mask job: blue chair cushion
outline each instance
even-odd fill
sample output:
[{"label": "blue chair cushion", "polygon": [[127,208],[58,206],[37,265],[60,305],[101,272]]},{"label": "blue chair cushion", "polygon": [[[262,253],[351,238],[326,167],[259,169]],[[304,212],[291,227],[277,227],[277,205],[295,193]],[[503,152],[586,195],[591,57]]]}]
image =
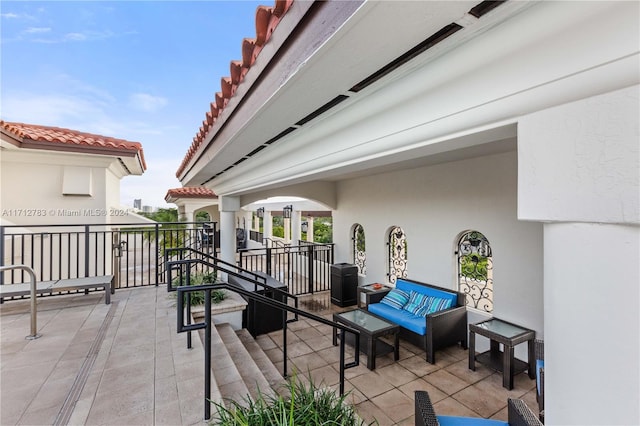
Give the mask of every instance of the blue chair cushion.
[{"label": "blue chair cushion", "polygon": [[379,303],[384,303],[394,308],[398,309],[402,309],[406,305],[409,300],[410,295],[402,290],[398,289],[392,289]]},{"label": "blue chair cushion", "polygon": [[498,420],[479,418],[468,417],[448,416],[442,416],[438,415],[437,418],[441,426],[509,426],[508,422]]},{"label": "blue chair cushion", "polygon": [[395,288],[400,289],[410,294],[411,291],[413,291],[435,297],[451,300],[451,306],[455,306],[457,302],[457,294],[453,290],[450,292],[441,290],[423,285],[418,284],[407,281],[403,279],[397,279],[395,284]]},{"label": "blue chair cushion", "polygon": [[536,387],[538,394],[539,395],[540,395],[541,385],[540,370],[545,368],[544,367],[544,360],[536,360]]}]

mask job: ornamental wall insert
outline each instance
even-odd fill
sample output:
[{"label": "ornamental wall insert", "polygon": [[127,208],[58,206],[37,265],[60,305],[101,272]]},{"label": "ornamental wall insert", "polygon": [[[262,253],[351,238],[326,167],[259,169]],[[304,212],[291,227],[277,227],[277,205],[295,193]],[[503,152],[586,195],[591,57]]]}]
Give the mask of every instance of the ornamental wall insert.
[{"label": "ornamental wall insert", "polygon": [[407,278],[407,240],[404,231],[399,227],[395,227],[391,229],[388,242],[389,254],[389,272],[388,274],[390,283],[395,283],[398,278]]},{"label": "ornamental wall insert", "polygon": [[458,275],[459,291],[466,294],[467,306],[489,312],[493,312],[493,289],[492,266],[492,251],[489,242],[483,234],[477,231],[468,231],[462,235],[458,242],[456,254],[458,263]]},{"label": "ornamental wall insert", "polygon": [[352,240],[354,264],[358,267],[358,272],[362,275],[366,275],[366,263],[365,240],[364,228],[360,224],[356,224],[353,230]]}]

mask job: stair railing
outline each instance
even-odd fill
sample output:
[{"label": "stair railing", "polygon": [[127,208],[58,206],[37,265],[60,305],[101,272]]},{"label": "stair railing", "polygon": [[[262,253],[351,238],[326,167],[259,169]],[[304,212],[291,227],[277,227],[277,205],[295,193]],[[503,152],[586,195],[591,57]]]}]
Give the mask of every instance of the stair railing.
[{"label": "stair railing", "polygon": [[[205,351],[204,372],[205,381],[204,390],[204,420],[211,420],[211,331],[212,327],[211,310],[211,291],[215,290],[224,289],[238,293],[248,298],[281,310],[283,314],[283,376],[287,378],[287,313],[293,313],[329,326],[339,330],[340,342],[339,391],[341,396],[344,395],[344,378],[345,370],[359,365],[360,334],[358,330],[329,320],[273,299],[225,282],[191,286],[189,285],[176,287],[172,290],[177,292],[177,333],[188,332],[204,329],[205,338],[204,347]],[[219,265],[200,259],[186,259],[166,262],[168,290],[171,282],[171,271],[178,269],[182,271],[182,265],[186,265],[186,282],[190,283],[191,263],[201,263],[220,271],[232,275],[240,276],[240,275]],[[189,311],[191,298],[189,294],[195,291],[205,291],[205,305],[204,322],[191,323]],[[355,338],[354,360],[350,362],[345,362],[345,345],[346,333],[352,333]],[[263,285],[245,276],[241,278]]]}]

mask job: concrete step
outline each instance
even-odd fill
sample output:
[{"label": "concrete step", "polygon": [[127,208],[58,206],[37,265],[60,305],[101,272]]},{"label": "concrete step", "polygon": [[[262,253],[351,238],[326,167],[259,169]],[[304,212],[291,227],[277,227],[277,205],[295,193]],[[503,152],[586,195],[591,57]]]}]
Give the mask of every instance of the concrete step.
[{"label": "concrete step", "polygon": [[[246,401],[250,393],[233,359],[219,333],[218,326],[212,327],[211,340],[211,367],[216,384],[225,405],[230,408],[228,401],[231,400],[235,401],[242,405],[246,405]],[[204,330],[199,330],[199,334],[204,345]]]},{"label": "concrete step", "polygon": [[281,395],[286,394],[286,382],[281,373],[269,358],[261,347],[246,329],[236,331],[236,334],[244,346],[270,386],[270,388]]},{"label": "concrete step", "polygon": [[266,400],[275,395],[275,393],[260,367],[256,363],[247,349],[236,333],[229,324],[218,324],[216,327],[221,338],[227,350],[233,359],[244,382],[253,400],[257,400],[261,396]]}]

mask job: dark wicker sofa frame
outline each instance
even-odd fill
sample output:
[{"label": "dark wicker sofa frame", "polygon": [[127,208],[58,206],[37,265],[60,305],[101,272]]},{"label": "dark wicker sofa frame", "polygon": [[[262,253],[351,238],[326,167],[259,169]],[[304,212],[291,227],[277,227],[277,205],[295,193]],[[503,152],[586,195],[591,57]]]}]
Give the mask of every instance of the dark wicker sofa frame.
[{"label": "dark wicker sofa frame", "polygon": [[[543,426],[540,421],[523,400],[508,398],[508,424],[511,426]],[[427,391],[415,391],[415,426],[438,426],[440,425],[429,397]]]},{"label": "dark wicker sofa frame", "polygon": [[[457,294],[456,306],[427,315],[426,320],[426,335],[421,335],[405,328],[400,324],[400,328],[399,337],[417,346],[425,349],[427,362],[435,365],[435,351],[439,349],[460,343],[463,349],[468,349],[468,343],[467,315],[466,302],[466,295],[463,293],[410,279],[403,278],[403,280],[411,283],[433,288],[437,290]],[[384,297],[384,293],[375,300],[371,299],[370,303],[375,303],[380,301]]]}]

